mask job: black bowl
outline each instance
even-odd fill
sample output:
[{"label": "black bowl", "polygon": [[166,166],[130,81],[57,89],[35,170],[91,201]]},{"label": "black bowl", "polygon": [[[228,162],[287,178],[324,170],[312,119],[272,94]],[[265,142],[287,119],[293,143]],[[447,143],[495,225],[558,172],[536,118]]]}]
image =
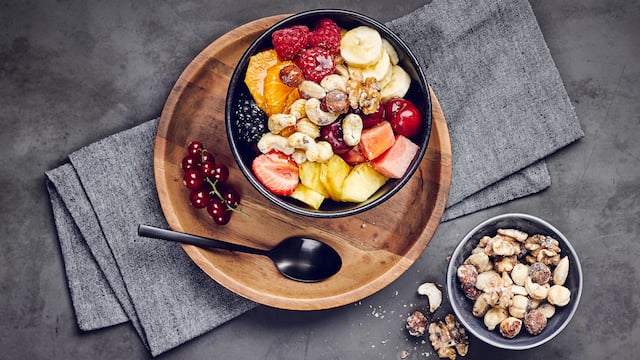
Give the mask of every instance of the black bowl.
[{"label": "black bowl", "polygon": [[[419,166],[426,151],[431,130],[431,100],[426,78],[416,58],[402,40],[381,23],[367,16],[352,11],[332,9],[304,11],[279,21],[257,38],[248,48],[241,58],[231,77],[226,99],[225,120],[227,136],[232,153],[241,171],[252,185],[263,195],[278,206],[295,213],[312,217],[331,218],[347,216],[371,209],[389,199],[406,184]],[[347,29],[362,25],[366,25],[378,30],[380,34],[394,46],[399,56],[399,63],[412,79],[412,84],[405,98],[411,100],[418,108],[422,115],[423,125],[421,132],[412,139],[420,148],[403,177],[399,179],[391,179],[365,202],[358,203],[336,202],[326,198],[321,207],[316,210],[293,198],[275,195],[260,183],[251,170],[251,164],[257,153],[254,148],[239,140],[236,127],[232,126],[235,100],[240,96],[249,94],[244,79],[250,56],[273,46],[271,40],[272,33],[278,29],[301,24],[311,26],[322,18],[330,18],[340,26]]]},{"label": "black bowl", "polygon": [[[515,350],[522,350],[532,348],[545,343],[555,337],[567,326],[577,309],[582,292],[583,282],[581,266],[577,254],[567,238],[558,230],[546,221],[531,215],[511,213],[497,216],[484,221],[469,231],[453,252],[447,271],[447,289],[452,307],[456,315],[465,328],[476,337],[484,342],[500,348]],[[494,236],[499,228],[505,229],[510,228],[521,230],[531,235],[538,234],[548,235],[558,240],[561,251],[561,256],[568,256],[570,265],[569,274],[564,286],[571,290],[571,300],[565,307],[556,307],[555,315],[549,319],[546,328],[538,335],[531,335],[523,328],[519,335],[511,339],[503,337],[498,330],[491,331],[486,328],[482,318],[477,318],[472,315],[473,301],[467,298],[461,289],[457,276],[457,269],[471,253],[483,236]]]}]

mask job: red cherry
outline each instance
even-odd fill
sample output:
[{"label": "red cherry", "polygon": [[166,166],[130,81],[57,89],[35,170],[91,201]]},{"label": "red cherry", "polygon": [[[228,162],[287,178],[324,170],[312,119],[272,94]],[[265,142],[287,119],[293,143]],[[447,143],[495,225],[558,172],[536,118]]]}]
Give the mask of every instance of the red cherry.
[{"label": "red cherry", "polygon": [[188,189],[193,190],[200,188],[204,181],[204,177],[198,169],[192,168],[186,170],[183,176],[183,183]]},{"label": "red cherry", "polygon": [[191,191],[189,199],[192,206],[198,208],[202,208],[206,207],[210,199],[209,189],[206,187],[202,187]]},{"label": "red cherry", "polygon": [[385,105],[385,114],[387,119],[390,123],[396,135],[402,135],[410,138],[414,136],[419,132],[422,125],[422,120],[420,112],[414,104],[408,100],[399,98],[392,99]]},{"label": "red cherry", "polygon": [[187,148],[190,155],[191,154],[196,155],[200,155],[201,149],[205,148],[204,147],[202,143],[198,141],[193,141],[189,143]]},{"label": "red cherry", "polygon": [[341,124],[341,121],[336,121],[329,125],[323,126],[320,130],[320,138],[323,140],[328,142],[332,147],[333,152],[337,154],[342,154],[348,151],[351,147],[344,142],[343,136],[343,132]]}]

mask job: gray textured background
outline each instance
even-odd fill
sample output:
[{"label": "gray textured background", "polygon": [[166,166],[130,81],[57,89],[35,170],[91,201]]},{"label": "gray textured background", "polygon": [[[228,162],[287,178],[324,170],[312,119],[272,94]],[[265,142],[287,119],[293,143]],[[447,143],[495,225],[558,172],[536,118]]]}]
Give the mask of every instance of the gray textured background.
[{"label": "gray textured background", "polygon": [[[412,360],[435,356],[430,346],[410,338],[401,327],[408,311],[428,306],[414,292],[422,281],[443,281],[447,255],[466,231],[488,216],[510,211],[528,212],[549,220],[573,239],[582,261],[586,284],[581,305],[572,323],[557,338],[538,349],[516,353],[497,350],[472,340],[470,358],[494,356],[522,359],[546,358],[567,359],[635,358],[638,351],[640,299],[634,285],[639,282],[638,245],[640,205],[640,141],[640,8],[639,1],[530,1],[586,135],[581,141],[547,159],[553,183],[550,188],[539,194],[443,224],[419,262],[390,287],[356,304],[329,311],[299,313],[260,307],[217,329],[167,353],[159,358],[314,359],[398,359],[403,350],[410,351]],[[319,7],[318,3],[295,1],[134,1],[45,1],[25,2],[0,3],[0,169],[0,230],[4,247],[0,261],[0,348],[7,359],[120,358],[146,358],[150,357],[129,324],[93,332],[80,332],[75,322],[45,186],[44,172],[65,162],[66,155],[87,144],[157,116],[175,79],[194,55],[221,34],[210,32],[211,22],[221,21],[228,29],[262,16]],[[419,7],[425,1],[405,1],[392,7],[382,1],[323,1],[320,6],[354,9],[386,22]]]}]

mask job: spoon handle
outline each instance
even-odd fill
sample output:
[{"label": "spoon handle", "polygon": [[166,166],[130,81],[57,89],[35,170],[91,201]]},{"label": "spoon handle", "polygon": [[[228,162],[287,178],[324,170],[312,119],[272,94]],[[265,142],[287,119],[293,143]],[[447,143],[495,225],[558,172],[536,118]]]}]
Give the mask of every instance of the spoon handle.
[{"label": "spoon handle", "polygon": [[159,228],[141,224],[138,228],[138,235],[143,237],[154,238],[188,244],[206,248],[214,248],[248,253],[267,256],[267,251],[222,241],[190,234]]}]

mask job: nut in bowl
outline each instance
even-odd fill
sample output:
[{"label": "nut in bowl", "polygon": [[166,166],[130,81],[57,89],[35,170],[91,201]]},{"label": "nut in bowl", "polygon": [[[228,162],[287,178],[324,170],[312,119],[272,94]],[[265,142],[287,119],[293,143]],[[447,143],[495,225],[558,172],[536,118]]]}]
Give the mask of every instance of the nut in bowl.
[{"label": "nut in bowl", "polygon": [[278,206],[295,213],[315,217],[338,217],[351,215],[373,208],[391,197],[405,185],[419,166],[427,149],[431,127],[431,101],[427,82],[418,62],[405,43],[382,24],[364,15],[344,10],[313,10],[291,16],[277,23],[254,41],[241,58],[230,80],[225,106],[225,124],[231,151],[242,173],[259,192]]},{"label": "nut in bowl", "polygon": [[465,328],[479,339],[494,346],[506,349],[521,350],[536,347],[552,339],[566,327],[577,309],[582,291],[582,271],[576,252],[566,237],[548,222],[531,215],[512,213],[492,217],[473,228],[456,247],[450,261],[447,272],[447,288],[452,308]]}]

